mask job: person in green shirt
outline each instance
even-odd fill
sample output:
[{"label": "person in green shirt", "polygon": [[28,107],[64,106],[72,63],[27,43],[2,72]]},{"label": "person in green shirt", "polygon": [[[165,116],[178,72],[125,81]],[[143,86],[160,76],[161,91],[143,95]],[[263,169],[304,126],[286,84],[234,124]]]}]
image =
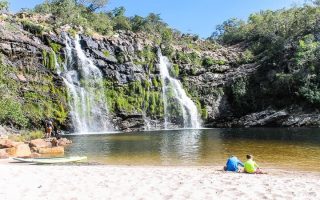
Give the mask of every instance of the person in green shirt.
[{"label": "person in green shirt", "polygon": [[253,157],[254,156],[250,155],[245,156],[247,157],[247,161],[244,164],[244,170],[246,173],[257,174],[263,174],[262,170],[261,170],[257,164],[253,159]]}]

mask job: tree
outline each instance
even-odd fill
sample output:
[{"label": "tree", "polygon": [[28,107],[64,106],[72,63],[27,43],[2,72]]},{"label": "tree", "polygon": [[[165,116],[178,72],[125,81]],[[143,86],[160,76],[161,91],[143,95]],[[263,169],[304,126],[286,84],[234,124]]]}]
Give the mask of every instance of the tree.
[{"label": "tree", "polygon": [[122,7],[118,7],[113,10],[112,11],[114,17],[119,17],[124,16],[124,15],[126,11],[126,9],[125,8],[121,6]]},{"label": "tree", "polygon": [[9,7],[9,2],[6,0],[0,0],[0,11],[8,11]]},{"label": "tree", "polygon": [[133,32],[134,31],[138,31],[145,30],[146,21],[143,17],[136,15],[134,17],[130,19]]},{"label": "tree", "polygon": [[87,7],[91,12],[95,12],[95,11],[104,7],[108,2],[108,0],[77,0],[77,3],[80,4],[81,4]]},{"label": "tree", "polygon": [[114,23],[114,29],[119,30],[131,30],[131,25],[127,17],[124,15],[126,10],[124,7],[117,7],[119,8],[115,8],[112,12],[112,15]]},{"label": "tree", "polygon": [[313,0],[312,3],[316,6],[320,6],[320,0]]}]

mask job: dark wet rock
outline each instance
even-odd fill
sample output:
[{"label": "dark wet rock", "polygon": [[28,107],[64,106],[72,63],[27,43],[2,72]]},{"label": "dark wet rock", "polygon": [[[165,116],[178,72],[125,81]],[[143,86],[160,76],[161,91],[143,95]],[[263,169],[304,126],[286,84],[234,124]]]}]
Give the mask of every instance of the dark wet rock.
[{"label": "dark wet rock", "polygon": [[247,115],[241,118],[234,123],[235,125],[233,126],[244,127],[255,127],[270,126],[274,126],[278,125],[279,121],[280,121],[288,117],[288,113],[286,111],[266,110],[264,111]]},{"label": "dark wet rock", "polygon": [[320,114],[294,114],[286,119],[281,125],[283,126],[294,127],[301,127],[305,126],[310,127],[320,127]]},{"label": "dark wet rock", "polygon": [[95,41],[90,37],[84,36],[82,34],[81,39],[82,39],[81,42],[82,47],[86,48],[87,49],[98,49],[99,46],[97,42]]},{"label": "dark wet rock", "polygon": [[119,127],[122,130],[126,132],[130,132],[138,130],[143,130],[144,127],[144,123],[143,119],[133,118],[130,118],[123,120]]},{"label": "dark wet rock", "polygon": [[112,55],[110,55],[106,56],[103,52],[99,51],[100,50],[91,49],[93,56],[96,59],[101,59],[108,63],[116,63],[118,62],[116,58]]}]

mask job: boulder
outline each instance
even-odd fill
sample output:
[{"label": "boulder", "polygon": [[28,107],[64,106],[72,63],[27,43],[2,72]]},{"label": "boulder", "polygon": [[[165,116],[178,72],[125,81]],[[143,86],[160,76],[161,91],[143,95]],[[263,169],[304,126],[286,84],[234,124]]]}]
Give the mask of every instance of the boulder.
[{"label": "boulder", "polygon": [[43,154],[64,154],[64,147],[58,146],[60,147],[45,148],[40,148],[38,149],[38,153]]},{"label": "boulder", "polygon": [[31,140],[29,144],[30,147],[33,148],[31,147],[40,148],[48,148],[52,147],[52,143],[50,142],[48,142],[42,139],[34,139],[36,140]]},{"label": "boulder", "polygon": [[72,141],[65,138],[62,138],[58,140],[58,146],[66,146],[72,144]]},{"label": "boulder", "polygon": [[0,148],[9,148],[14,147],[14,142],[9,139],[0,139]]},{"label": "boulder", "polygon": [[102,59],[107,62],[110,63],[116,63],[119,61],[112,55],[106,55],[102,52],[97,50],[91,49],[92,52],[94,57],[97,59]]},{"label": "boulder", "polygon": [[97,42],[95,41],[90,37],[82,36],[81,45],[86,48],[93,49],[98,49],[98,47],[99,47]]},{"label": "boulder", "polygon": [[0,159],[4,159],[9,158],[9,155],[6,151],[6,149],[0,149]]},{"label": "boulder", "polygon": [[16,149],[15,156],[20,157],[29,157],[31,155],[31,151],[28,144],[20,144],[16,146],[15,149]]},{"label": "boulder", "polygon": [[7,148],[5,149],[8,155],[11,156],[15,156],[16,154],[16,148],[14,147],[10,147],[12,148]]},{"label": "boulder", "polygon": [[0,125],[0,134],[3,139],[4,135],[7,135],[9,133],[6,128]]},{"label": "boulder", "polygon": [[13,147],[17,147],[17,146],[25,143],[22,142],[12,142],[13,146]]}]

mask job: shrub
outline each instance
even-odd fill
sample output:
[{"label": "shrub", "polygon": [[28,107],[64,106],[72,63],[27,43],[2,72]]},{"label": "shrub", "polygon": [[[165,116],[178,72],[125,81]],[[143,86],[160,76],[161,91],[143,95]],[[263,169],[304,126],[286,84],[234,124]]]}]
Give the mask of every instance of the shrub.
[{"label": "shrub", "polygon": [[202,65],[205,67],[209,67],[215,65],[222,65],[226,64],[226,61],[222,60],[215,60],[209,57],[205,57],[202,61]]},{"label": "shrub", "polygon": [[177,52],[176,57],[176,58],[179,62],[183,64],[187,64],[191,62],[187,54],[182,52]]},{"label": "shrub", "polygon": [[253,51],[251,51],[247,49],[246,49],[242,56],[242,63],[244,64],[251,63],[253,61],[254,57],[253,53],[251,52]]},{"label": "shrub", "polygon": [[179,65],[175,64],[173,64],[170,71],[171,72],[171,76],[176,77],[176,79],[179,75]]},{"label": "shrub", "polygon": [[116,58],[120,64],[126,63],[125,62],[125,56],[124,52],[120,52],[116,53]]},{"label": "shrub", "polygon": [[201,115],[202,119],[207,119],[208,117],[208,112],[206,108],[203,108],[201,111]]},{"label": "shrub", "polygon": [[110,52],[106,50],[104,50],[103,53],[105,57],[109,57],[110,56]]},{"label": "shrub", "polygon": [[209,67],[215,64],[214,60],[213,59],[209,57],[205,57],[202,61],[202,65],[205,67]]},{"label": "shrub", "polygon": [[26,20],[24,20],[22,21],[23,29],[33,34],[38,35],[43,35],[43,34],[45,30],[45,29],[42,25],[34,24],[33,22]]},{"label": "shrub", "polygon": [[104,13],[93,13],[92,15],[88,15],[88,21],[91,23],[89,24],[92,28],[92,29],[99,33],[104,35],[108,35],[108,34],[112,33],[113,28],[112,26],[112,22],[110,18]]},{"label": "shrub", "polygon": [[152,83],[155,88],[158,88],[159,86],[159,84],[156,77],[153,77],[152,79]]},{"label": "shrub", "polygon": [[167,44],[171,42],[173,38],[173,34],[171,29],[167,28],[163,30],[161,34],[162,42]]},{"label": "shrub", "polygon": [[175,51],[172,47],[171,45],[166,45],[164,49],[163,47],[161,50],[163,55],[169,57],[167,58],[172,59],[173,56]]},{"label": "shrub", "polygon": [[36,131],[31,131],[23,134],[21,135],[24,140],[24,141],[28,141],[36,139],[40,139],[44,137],[44,132],[39,130],[34,130]]},{"label": "shrub", "polygon": [[55,53],[59,53],[62,47],[60,44],[53,42],[49,42],[49,45]]},{"label": "shrub", "polygon": [[25,116],[22,110],[22,106],[21,103],[12,98],[6,98],[1,97],[0,100],[0,122],[6,124],[8,124],[20,127],[26,127],[28,122],[28,120]]},{"label": "shrub", "polygon": [[7,11],[9,8],[9,2],[6,0],[0,0],[0,11]]}]

